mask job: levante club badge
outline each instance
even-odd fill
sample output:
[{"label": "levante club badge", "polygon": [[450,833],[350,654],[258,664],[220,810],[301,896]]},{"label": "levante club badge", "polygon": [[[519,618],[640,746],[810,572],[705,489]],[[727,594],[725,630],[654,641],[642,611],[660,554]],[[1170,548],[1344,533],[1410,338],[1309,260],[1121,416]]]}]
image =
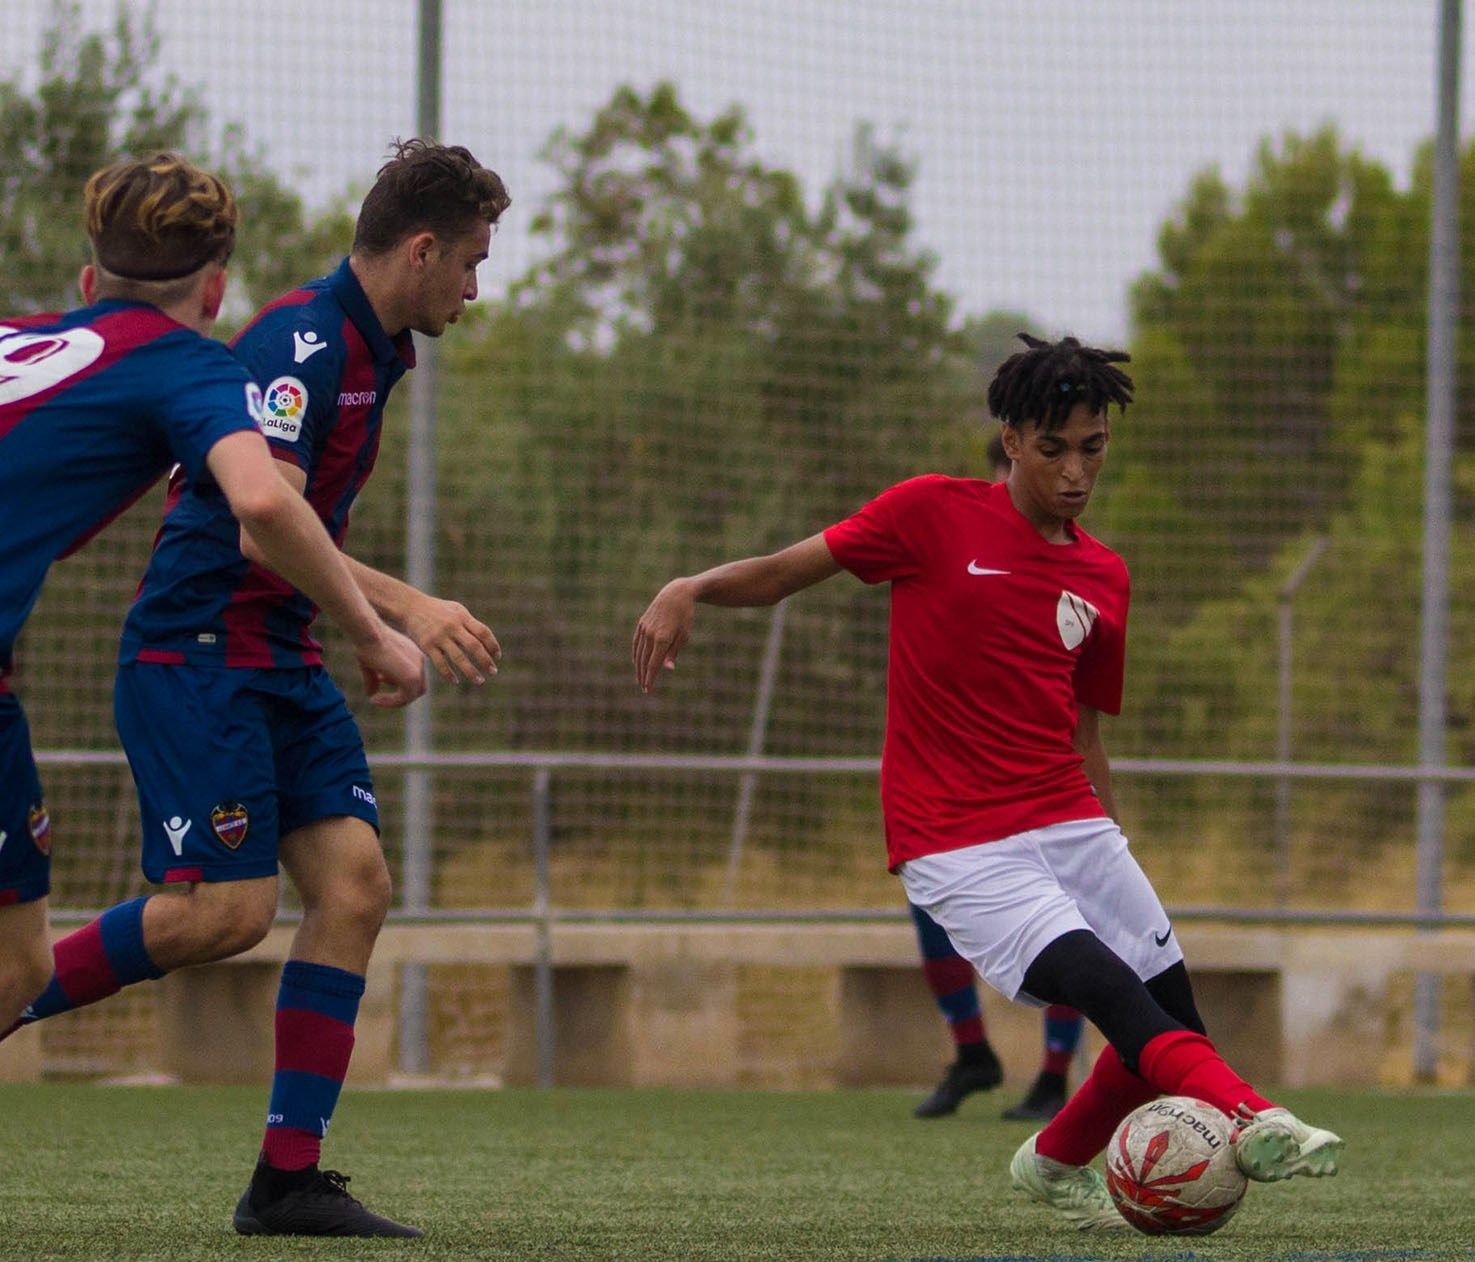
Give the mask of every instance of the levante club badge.
[{"label": "levante club badge", "polygon": [[237,850],[245,839],[249,828],[249,812],[240,802],[219,804],[211,811],[210,820],[212,830],[224,846],[231,850]]},{"label": "levante club badge", "polygon": [[34,844],[43,855],[49,855],[51,844],[51,823],[48,810],[43,801],[28,809],[28,828]]}]

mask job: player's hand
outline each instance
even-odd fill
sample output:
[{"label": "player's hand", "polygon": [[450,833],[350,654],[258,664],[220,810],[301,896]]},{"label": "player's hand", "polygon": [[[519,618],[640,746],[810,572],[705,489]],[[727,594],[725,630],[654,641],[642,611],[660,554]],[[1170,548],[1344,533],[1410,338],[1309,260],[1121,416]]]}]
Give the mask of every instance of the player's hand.
[{"label": "player's hand", "polygon": [[384,625],[380,635],[373,641],[355,646],[365,689],[371,704],[384,708],[398,708],[407,705],[425,693],[427,686],[423,655],[418,647],[406,636]]},{"label": "player's hand", "polygon": [[500,645],[490,628],[472,616],[462,604],[421,594],[402,620],[405,631],[420,648],[442,678],[449,682],[463,681],[480,685],[496,673],[501,654]]},{"label": "player's hand", "polygon": [[638,621],[632,644],[632,657],[638,684],[643,692],[649,693],[656,683],[661,669],[675,670],[675,657],[689,640],[695,617],[694,589],[688,579],[676,579],[666,585],[658,594]]}]

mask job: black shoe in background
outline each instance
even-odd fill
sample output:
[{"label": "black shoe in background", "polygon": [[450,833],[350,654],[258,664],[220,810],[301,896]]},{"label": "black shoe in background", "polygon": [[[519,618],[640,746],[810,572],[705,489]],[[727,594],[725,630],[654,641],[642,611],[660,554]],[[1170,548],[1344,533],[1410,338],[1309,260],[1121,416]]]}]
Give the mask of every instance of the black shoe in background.
[{"label": "black shoe in background", "polygon": [[991,1047],[985,1044],[965,1058],[961,1057],[948,1067],[942,1080],[929,1097],[915,1107],[914,1115],[919,1118],[932,1118],[950,1115],[955,1112],[965,1097],[975,1092],[991,1090],[1002,1082],[1002,1068]]},{"label": "black shoe in background", "polygon": [[369,1211],[345,1189],[349,1178],[336,1171],[312,1168],[299,1172],[281,1172],[259,1163],[250,1185],[235,1208],[234,1229],[242,1235],[289,1235],[414,1238],[424,1235],[420,1228],[397,1222]]},{"label": "black shoe in background", "polygon": [[1031,1086],[1025,1098],[1019,1103],[1005,1110],[1002,1115],[1004,1119],[1049,1122],[1063,1107],[1066,1100],[1066,1082],[1063,1075],[1041,1072]]}]

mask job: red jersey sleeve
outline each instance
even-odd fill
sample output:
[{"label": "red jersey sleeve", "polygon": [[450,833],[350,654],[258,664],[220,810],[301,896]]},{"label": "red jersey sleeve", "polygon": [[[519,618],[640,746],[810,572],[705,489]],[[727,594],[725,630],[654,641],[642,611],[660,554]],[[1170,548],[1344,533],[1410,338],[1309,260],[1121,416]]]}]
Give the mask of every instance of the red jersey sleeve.
[{"label": "red jersey sleeve", "polygon": [[1076,664],[1074,679],[1075,698],[1080,703],[1111,715],[1119,715],[1122,706],[1127,618],[1130,594],[1130,583],[1125,567],[1118,562],[1120,568],[1115,585],[1117,598],[1110,609],[1102,608],[1092,635],[1088,636]]},{"label": "red jersey sleeve", "polygon": [[883,492],[851,516],[827,528],[823,533],[832,554],[840,565],[867,583],[879,583],[912,576],[920,570],[919,547],[925,527],[925,507],[930,477],[918,477],[896,485]]}]

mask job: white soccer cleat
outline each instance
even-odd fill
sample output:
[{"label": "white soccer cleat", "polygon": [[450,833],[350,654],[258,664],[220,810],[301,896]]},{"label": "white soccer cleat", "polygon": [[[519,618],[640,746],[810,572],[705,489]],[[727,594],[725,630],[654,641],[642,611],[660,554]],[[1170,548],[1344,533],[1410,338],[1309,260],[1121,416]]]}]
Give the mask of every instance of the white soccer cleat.
[{"label": "white soccer cleat", "polygon": [[1242,1122],[1235,1143],[1236,1163],[1247,1178],[1261,1182],[1276,1182],[1298,1175],[1316,1177],[1335,1176],[1346,1142],[1333,1132],[1304,1124],[1285,1108],[1275,1107],[1251,1115]]},{"label": "white soccer cleat", "polygon": [[1077,1230],[1126,1230],[1129,1225],[1117,1210],[1107,1190],[1103,1176],[1093,1167],[1068,1165],[1038,1154],[1035,1150],[1038,1131],[1026,1140],[1010,1162],[1010,1175],[1013,1186],[1035,1200],[1056,1210]]}]

